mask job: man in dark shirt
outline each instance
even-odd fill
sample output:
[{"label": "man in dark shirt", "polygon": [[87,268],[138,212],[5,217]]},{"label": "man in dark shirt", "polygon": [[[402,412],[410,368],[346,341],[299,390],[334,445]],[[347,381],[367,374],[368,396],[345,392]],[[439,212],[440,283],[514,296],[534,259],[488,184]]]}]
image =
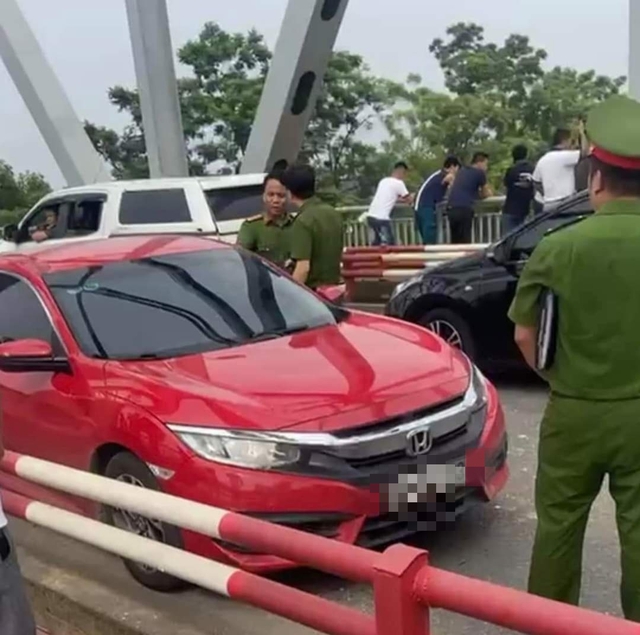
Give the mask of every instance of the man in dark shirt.
[{"label": "man in dark shirt", "polygon": [[471,244],[474,212],[474,208],[478,200],[486,198],[492,195],[491,189],[487,182],[487,175],[489,155],[484,152],[477,152],[473,157],[472,164],[461,168],[458,172],[452,185],[449,195],[447,214],[448,215],[452,244]]},{"label": "man in dark shirt", "polygon": [[445,198],[448,189],[460,167],[460,162],[456,156],[448,156],[444,163],[443,168],[432,174],[423,184],[416,198],[415,211],[415,219],[418,232],[424,245],[435,244],[437,240],[436,208]]},{"label": "man in dark shirt", "polygon": [[523,145],[516,145],[512,150],[513,164],[506,172],[504,179],[504,184],[506,188],[506,200],[503,208],[502,223],[503,234],[509,233],[524,222],[530,211],[535,191],[532,177],[535,167],[528,159],[528,148]]}]

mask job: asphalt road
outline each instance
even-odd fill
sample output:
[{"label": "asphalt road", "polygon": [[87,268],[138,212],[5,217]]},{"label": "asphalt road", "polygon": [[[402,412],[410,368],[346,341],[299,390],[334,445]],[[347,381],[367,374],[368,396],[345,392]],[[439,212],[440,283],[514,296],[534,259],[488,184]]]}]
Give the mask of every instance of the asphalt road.
[{"label": "asphalt road", "polygon": [[[451,528],[416,538],[412,544],[428,549],[434,566],[516,588],[525,588],[535,520],[533,498],[538,426],[546,400],[546,388],[528,379],[513,379],[496,381],[505,408],[510,436],[510,455],[511,477],[505,492],[493,503],[471,511]],[[309,631],[196,589],[177,595],[167,596],[147,591],[133,581],[116,558],[23,523],[16,523],[16,537],[28,551],[51,565],[73,571],[97,581],[154,612],[159,618],[164,614],[201,632],[211,632],[211,620],[215,615],[216,633],[300,635]],[[597,610],[619,614],[618,587],[619,576],[618,549],[612,505],[606,494],[602,494],[594,507],[586,541],[583,604]],[[350,584],[313,571],[296,571],[281,575],[278,580],[369,612],[373,610],[371,589],[367,586]],[[434,611],[432,618],[433,630],[436,635],[493,635],[507,631],[444,612]]]}]

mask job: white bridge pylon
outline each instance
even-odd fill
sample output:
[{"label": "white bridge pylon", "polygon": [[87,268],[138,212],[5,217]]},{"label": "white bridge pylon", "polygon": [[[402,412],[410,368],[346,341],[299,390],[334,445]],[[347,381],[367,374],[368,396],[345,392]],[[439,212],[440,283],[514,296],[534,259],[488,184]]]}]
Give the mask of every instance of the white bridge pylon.
[{"label": "white bridge pylon", "polygon": [[0,0],[0,54],[14,83],[25,103],[69,186],[110,180],[109,170],[89,139],[66,94],[63,87],[57,78],[20,8],[17,0]]}]

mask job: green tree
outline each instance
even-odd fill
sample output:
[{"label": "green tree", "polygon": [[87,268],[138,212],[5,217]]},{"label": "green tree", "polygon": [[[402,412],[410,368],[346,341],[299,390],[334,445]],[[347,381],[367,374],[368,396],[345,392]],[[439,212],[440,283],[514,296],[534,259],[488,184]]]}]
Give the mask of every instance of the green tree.
[{"label": "green tree", "polygon": [[468,161],[475,150],[487,150],[491,155],[491,179],[495,187],[501,186],[502,175],[510,160],[511,147],[516,143],[525,142],[536,156],[547,147],[554,129],[560,126],[575,126],[594,104],[619,91],[626,79],[600,76],[593,71],[582,73],[572,69],[558,67],[545,71],[546,51],[533,47],[527,37],[518,34],[510,35],[501,46],[484,40],[484,29],[480,25],[459,23],[447,29],[447,39],[435,39],[430,48],[442,68],[448,94],[438,93],[423,85],[419,76],[411,76],[398,95],[397,106],[386,120],[389,137],[386,147],[392,153],[407,147],[407,157],[418,173],[412,176],[417,181],[438,166],[445,154],[454,153]]},{"label": "green tree", "polygon": [[357,190],[368,189],[360,176],[360,172],[376,156],[376,146],[362,142],[361,134],[369,132],[394,103],[399,87],[392,82],[373,76],[361,56],[343,51],[334,52],[330,59],[320,95],[306,134],[302,154],[318,167],[325,176],[328,185],[337,189],[357,183]]},{"label": "green tree", "polygon": [[[180,49],[178,55],[180,62],[191,69],[192,76],[178,80],[182,117],[192,174],[203,174],[213,162],[221,161],[235,168],[240,164],[248,141],[272,55],[262,36],[254,30],[246,34],[229,34],[214,23],[207,23],[199,35]],[[392,103],[392,83],[373,77],[361,57],[347,52],[337,52],[332,55],[319,100],[305,139],[302,155],[320,168],[324,184],[339,190],[342,182],[354,179],[358,157],[371,156],[374,146],[366,147],[358,136],[371,128],[376,120]],[[86,130],[99,151],[112,167],[115,178],[145,178],[148,172],[140,106],[137,91],[119,86],[109,90],[109,99],[114,106],[131,116],[132,123],[121,133],[86,122]]]},{"label": "green tree", "polygon": [[501,46],[484,40],[484,28],[476,24],[459,23],[447,28],[447,40],[435,39],[429,48],[438,61],[444,74],[446,87],[453,95],[482,97],[493,109],[489,122],[490,132],[499,140],[528,137],[534,145],[549,141],[554,128],[574,125],[579,117],[584,116],[594,104],[619,91],[626,81],[624,77],[611,78],[598,75],[593,71],[581,73],[573,69],[556,67],[549,71],[545,70],[543,64],[547,58],[547,51],[533,47],[528,37],[517,34],[510,35]]},{"label": "green tree", "polygon": [[15,173],[12,167],[4,161],[0,161],[0,209],[5,210],[14,210],[20,208],[22,204],[22,193],[16,179]]},{"label": "green tree", "polygon": [[[271,55],[261,35],[252,30],[246,35],[225,33],[216,23],[207,23],[197,38],[189,42],[178,51],[180,63],[191,67],[192,76],[177,80],[191,174],[202,174],[210,163],[221,160],[234,165],[238,162],[249,136],[253,120],[251,115],[256,111]],[[112,167],[115,178],[148,178],[148,166],[138,91],[117,85],[108,91],[109,101],[121,111],[130,115],[132,123],[120,134],[110,129],[86,123],[86,130],[98,150]]]},{"label": "green tree", "polygon": [[42,198],[53,190],[42,174],[27,171],[23,173],[18,174],[16,181],[21,194],[21,202],[20,207],[26,210],[32,207]]},{"label": "green tree", "polygon": [[12,167],[5,162],[0,160],[0,210],[4,210],[22,212],[27,210],[31,207],[41,198],[50,192],[51,188],[43,176],[32,172],[27,172],[16,174]]}]

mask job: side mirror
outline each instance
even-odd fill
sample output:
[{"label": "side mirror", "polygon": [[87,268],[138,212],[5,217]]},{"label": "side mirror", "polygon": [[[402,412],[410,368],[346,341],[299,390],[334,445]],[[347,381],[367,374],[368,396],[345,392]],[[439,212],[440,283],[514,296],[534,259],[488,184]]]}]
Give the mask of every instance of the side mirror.
[{"label": "side mirror", "polygon": [[18,226],[15,224],[10,224],[3,227],[2,232],[2,237],[4,241],[11,242],[15,242],[17,237],[18,231]]},{"label": "side mirror", "polygon": [[71,368],[67,359],[54,357],[51,345],[44,341],[36,339],[25,339],[7,342],[0,344],[0,371],[12,373],[45,372],[70,372]]},{"label": "side mirror", "polygon": [[343,305],[346,299],[346,285],[342,284],[343,285],[330,285],[317,288],[316,293],[326,301],[336,305]]},{"label": "side mirror", "polygon": [[490,250],[488,255],[494,262],[501,265],[505,265],[510,260],[511,250],[510,242],[508,239],[500,242],[493,246]]}]

